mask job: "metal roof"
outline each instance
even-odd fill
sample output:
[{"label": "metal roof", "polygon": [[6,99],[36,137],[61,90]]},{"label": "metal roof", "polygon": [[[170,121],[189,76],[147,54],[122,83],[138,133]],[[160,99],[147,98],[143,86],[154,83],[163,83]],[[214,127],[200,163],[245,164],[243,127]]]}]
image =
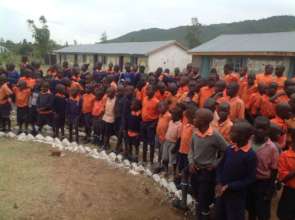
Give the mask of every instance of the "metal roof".
[{"label": "metal roof", "polygon": [[291,52],[291,53],[295,52],[295,31],[293,32],[285,32],[269,33],[247,34],[241,34],[221,35],[216,38],[201,45],[190,50],[189,52],[193,53],[228,52]]},{"label": "metal roof", "polygon": [[181,47],[186,50],[183,46],[176,41],[155,41],[151,42],[128,42],[108,43],[104,43],[90,44],[70,46],[54,51],[57,53],[77,53],[98,54],[117,54],[140,55],[147,55],[161,49],[171,45],[175,44]]}]

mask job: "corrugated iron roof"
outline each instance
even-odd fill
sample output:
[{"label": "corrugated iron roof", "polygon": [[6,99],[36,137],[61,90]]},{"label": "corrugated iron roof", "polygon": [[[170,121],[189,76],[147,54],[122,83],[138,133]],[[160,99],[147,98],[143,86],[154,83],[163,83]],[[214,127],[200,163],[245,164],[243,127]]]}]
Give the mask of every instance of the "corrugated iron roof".
[{"label": "corrugated iron roof", "polygon": [[151,42],[128,42],[108,43],[104,43],[90,44],[80,45],[70,46],[54,51],[57,53],[78,53],[99,54],[117,54],[140,55],[147,55],[153,52],[162,48],[170,45],[171,44],[176,44],[184,49],[186,49],[176,41],[155,41]]},{"label": "corrugated iron roof", "polygon": [[285,32],[269,33],[247,34],[241,34],[221,35],[216,38],[201,45],[190,50],[189,52],[193,53],[212,52],[295,52],[295,31],[293,32]]}]

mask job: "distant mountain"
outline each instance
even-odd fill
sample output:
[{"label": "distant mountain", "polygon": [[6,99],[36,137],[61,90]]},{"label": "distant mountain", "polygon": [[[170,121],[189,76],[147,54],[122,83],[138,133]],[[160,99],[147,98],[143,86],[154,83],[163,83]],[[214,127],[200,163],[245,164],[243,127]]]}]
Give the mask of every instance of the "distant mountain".
[{"label": "distant mountain", "polygon": [[[231,34],[254,33],[281,32],[295,31],[295,16],[274,16],[268,18],[256,20],[249,20],[238,22],[207,25],[202,26],[200,30],[200,40],[202,43],[212,39],[216,37],[221,34]],[[153,41],[176,40],[187,46],[188,44],[186,37],[189,26],[182,26],[169,29],[165,29],[153,28],[141,30],[128,33],[120,37],[108,41],[110,42],[134,42]]]}]

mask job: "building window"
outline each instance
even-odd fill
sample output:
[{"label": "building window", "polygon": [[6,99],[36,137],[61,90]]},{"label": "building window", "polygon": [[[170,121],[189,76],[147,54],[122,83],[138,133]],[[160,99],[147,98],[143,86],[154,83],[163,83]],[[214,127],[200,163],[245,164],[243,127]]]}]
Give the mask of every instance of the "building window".
[{"label": "building window", "polygon": [[236,72],[240,72],[244,65],[245,65],[243,57],[230,57],[232,58],[227,58],[226,62],[229,64],[232,64],[233,66],[234,71]]},{"label": "building window", "polygon": [[67,60],[67,56],[64,54],[63,56],[63,60],[66,61]]},{"label": "building window", "polygon": [[87,62],[87,56],[88,55],[84,54],[82,56],[82,62],[85,63]]},{"label": "building window", "polygon": [[138,63],[138,57],[136,56],[131,56],[130,59],[130,63],[133,65],[137,65]]}]

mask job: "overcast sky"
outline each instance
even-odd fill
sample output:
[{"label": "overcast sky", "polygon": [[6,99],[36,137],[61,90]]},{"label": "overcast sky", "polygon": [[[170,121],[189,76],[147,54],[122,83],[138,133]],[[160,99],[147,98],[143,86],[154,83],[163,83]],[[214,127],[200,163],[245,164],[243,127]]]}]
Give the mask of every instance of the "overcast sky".
[{"label": "overcast sky", "polygon": [[37,19],[42,15],[46,16],[51,33],[51,37],[59,43],[72,42],[76,40],[80,43],[93,43],[99,40],[102,32],[106,31],[109,39],[114,38],[132,31],[154,27],[163,28],[168,28],[190,24],[191,17],[198,17],[200,23],[205,24],[239,21],[247,19],[256,19],[263,18],[275,15],[295,15],[295,0],[188,0],[0,0],[0,37],[18,42],[24,38],[31,40],[31,35],[26,20],[29,19]]}]

